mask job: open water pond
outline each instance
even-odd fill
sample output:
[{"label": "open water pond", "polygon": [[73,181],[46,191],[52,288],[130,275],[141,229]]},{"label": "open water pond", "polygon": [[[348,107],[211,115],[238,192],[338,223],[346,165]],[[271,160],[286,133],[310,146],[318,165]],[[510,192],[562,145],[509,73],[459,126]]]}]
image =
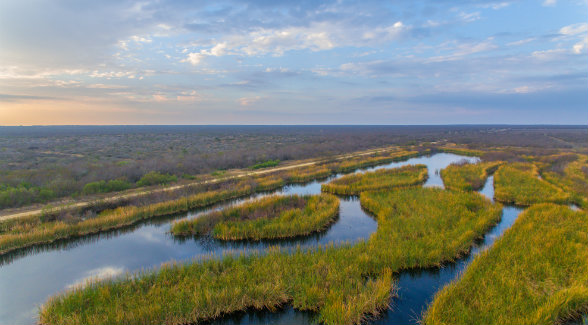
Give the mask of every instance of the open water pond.
[{"label": "open water pond", "polygon": [[[308,247],[331,243],[351,242],[368,238],[377,228],[377,222],[362,210],[358,198],[341,198],[340,214],[336,222],[325,231],[311,236],[288,240],[253,242],[224,242],[208,238],[190,238],[179,239],[169,234],[170,222],[184,218],[195,218],[211,209],[219,209],[268,194],[260,194],[245,199],[222,203],[210,208],[164,218],[158,218],[116,231],[67,240],[18,251],[0,257],[0,324],[32,324],[36,322],[39,307],[48,297],[91,278],[102,278],[157,267],[162,263],[172,261],[187,261],[211,254],[219,256],[226,252],[237,251],[262,250],[273,244],[288,248],[299,246]],[[516,208],[505,207],[502,221],[486,235],[484,240],[475,246],[471,254],[457,262],[440,269],[404,272],[398,276],[399,296],[391,301],[391,308],[373,323],[415,323],[424,307],[430,302],[435,292],[458,275],[476,252],[492,244],[495,238],[511,225],[520,211]],[[278,313],[256,312],[243,312],[220,320],[214,323],[233,324],[312,323],[312,315],[286,307]],[[424,186],[444,186],[438,172],[450,164],[465,159],[474,163],[479,159],[446,153],[439,153],[434,155],[414,158],[366,169],[393,168],[409,164],[426,164],[429,170],[429,177]],[[300,185],[287,186],[274,192],[288,194],[320,194],[320,185],[343,175],[335,175],[326,180]],[[493,194],[492,177],[481,192],[491,198]]]}]

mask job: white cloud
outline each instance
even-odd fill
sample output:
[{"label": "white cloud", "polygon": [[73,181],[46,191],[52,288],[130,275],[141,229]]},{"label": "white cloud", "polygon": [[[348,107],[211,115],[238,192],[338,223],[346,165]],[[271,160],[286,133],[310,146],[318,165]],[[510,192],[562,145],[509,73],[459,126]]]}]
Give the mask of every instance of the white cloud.
[{"label": "white cloud", "polygon": [[199,65],[205,56],[204,54],[200,53],[188,53],[188,55],[186,59],[182,60],[182,62],[187,62],[193,65]]},{"label": "white cloud", "polygon": [[238,99],[239,104],[242,106],[249,106],[263,99],[263,97],[259,96],[255,96],[253,97],[243,97]]},{"label": "white cloud", "polygon": [[541,5],[546,6],[555,6],[557,4],[557,0],[544,0],[543,4]]},{"label": "white cloud", "polygon": [[86,86],[86,88],[95,89],[125,89],[129,86],[121,85],[110,84],[110,85],[98,83],[96,84],[91,84]]},{"label": "white cloud", "polygon": [[573,39],[579,37],[581,37],[580,41],[575,43],[572,48],[572,52],[576,54],[580,54],[584,52],[584,50],[588,48],[588,23],[578,23],[562,27],[559,31],[563,39]]},{"label": "white cloud", "polygon": [[531,56],[537,59],[546,61],[549,60],[557,60],[561,58],[561,54],[562,55],[569,51],[567,51],[564,49],[553,49],[549,50],[545,50],[537,51],[532,52]]},{"label": "white cloud", "polygon": [[562,27],[559,32],[564,35],[572,35],[583,34],[588,33],[588,23],[576,23],[578,24],[574,24]]},{"label": "white cloud", "polygon": [[493,43],[493,38],[488,38],[487,40],[480,42],[459,43],[451,48],[453,54],[431,57],[425,61],[428,62],[437,62],[450,61],[457,60],[469,55],[482,52],[493,50],[498,47]]},{"label": "white cloud", "polygon": [[480,19],[480,12],[474,12],[470,13],[460,12],[459,16],[463,22],[472,22]]},{"label": "white cloud", "polygon": [[588,35],[586,36],[585,36],[583,40],[573,45],[572,51],[576,54],[580,54],[584,52],[588,47]]},{"label": "white cloud", "polygon": [[182,92],[176,97],[177,101],[182,102],[194,102],[201,101],[202,97],[194,90],[190,91],[186,91]]},{"label": "white cloud", "polygon": [[411,28],[399,20],[390,25],[372,28],[365,27],[349,26],[340,23],[328,22],[313,23],[308,26],[293,26],[275,29],[259,28],[245,34],[228,35],[208,50],[202,49],[196,52],[191,52],[181,61],[196,65],[200,65],[205,57],[212,56],[234,55],[251,56],[267,55],[282,56],[285,52],[296,50],[324,51],[343,46],[352,46],[356,47],[377,45],[395,40],[401,37],[403,33]]},{"label": "white cloud", "polygon": [[514,41],[506,44],[508,46],[517,46],[529,43],[536,40],[536,38],[526,38],[528,39],[523,39],[518,41]]}]

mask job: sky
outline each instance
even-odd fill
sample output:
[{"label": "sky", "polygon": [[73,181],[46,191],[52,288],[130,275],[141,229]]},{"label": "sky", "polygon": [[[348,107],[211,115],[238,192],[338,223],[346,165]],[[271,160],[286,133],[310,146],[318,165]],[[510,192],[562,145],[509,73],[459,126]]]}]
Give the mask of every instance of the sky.
[{"label": "sky", "polygon": [[0,5],[0,125],[129,124],[529,124],[587,124],[588,117],[588,0],[487,1],[483,0],[331,1],[262,0],[258,1],[116,0],[1,0]]}]

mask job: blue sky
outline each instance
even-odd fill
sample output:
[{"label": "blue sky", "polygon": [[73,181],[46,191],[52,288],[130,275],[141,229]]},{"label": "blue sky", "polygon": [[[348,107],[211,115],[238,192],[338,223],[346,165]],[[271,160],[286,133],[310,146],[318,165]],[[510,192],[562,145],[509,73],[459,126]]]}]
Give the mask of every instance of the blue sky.
[{"label": "blue sky", "polygon": [[156,1],[2,0],[0,6],[0,125],[59,124],[472,124],[508,123],[515,124],[587,124],[588,113],[588,0],[494,1],[289,1]]}]

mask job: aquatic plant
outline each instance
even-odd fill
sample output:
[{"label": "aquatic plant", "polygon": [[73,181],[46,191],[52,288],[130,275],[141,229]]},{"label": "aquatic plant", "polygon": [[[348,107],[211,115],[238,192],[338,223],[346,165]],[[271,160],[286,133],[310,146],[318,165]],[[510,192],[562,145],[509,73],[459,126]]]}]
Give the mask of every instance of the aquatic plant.
[{"label": "aquatic plant", "polygon": [[542,175],[545,180],[564,189],[571,194],[571,201],[572,201],[584,209],[588,209],[588,156],[584,155],[577,155],[578,159],[567,164],[564,168],[562,174],[554,171],[543,171]]},{"label": "aquatic plant", "polygon": [[228,190],[217,190],[200,193],[179,199],[142,206],[126,206],[104,211],[94,218],[78,221],[71,221],[63,220],[44,222],[39,218],[29,218],[25,220],[8,222],[2,227],[3,231],[0,235],[0,254],[16,249],[66,238],[86,235],[130,225],[142,220],[155,217],[188,211],[192,209],[204,207],[222,201],[252,194],[253,190],[250,185],[244,183]]},{"label": "aquatic plant", "polygon": [[345,173],[353,171],[357,169],[371,167],[379,165],[403,160],[420,155],[421,153],[417,151],[408,151],[402,150],[400,151],[395,151],[391,153],[381,154],[377,154],[370,156],[361,156],[349,159],[346,159],[335,163],[330,166],[335,172],[341,173]]},{"label": "aquatic plant", "polygon": [[466,253],[474,241],[500,219],[501,205],[493,204],[478,193],[464,192],[452,192],[434,188],[420,188],[416,187],[391,191],[362,193],[360,199],[363,206],[376,215],[379,229],[368,240],[336,246],[330,245],[306,249],[299,248],[287,252],[274,247],[263,253],[252,253],[248,255],[226,255],[218,259],[213,256],[188,263],[166,264],[162,268],[120,278],[88,283],[85,287],[76,288],[50,298],[40,310],[40,323],[45,324],[105,324],[135,323],[150,324],[177,323],[194,323],[218,318],[230,313],[250,308],[274,310],[285,304],[291,304],[295,309],[315,311],[319,322],[326,324],[357,324],[387,307],[390,299],[395,293],[392,274],[402,269],[439,265],[445,261],[450,261]]},{"label": "aquatic plant", "polygon": [[465,148],[453,147],[440,147],[438,150],[443,152],[456,154],[459,155],[469,156],[474,157],[479,157],[483,155],[484,155],[485,151],[469,149]]},{"label": "aquatic plant", "polygon": [[276,195],[245,203],[219,211],[214,211],[190,220],[182,220],[172,224],[171,231],[174,235],[202,235],[210,232],[214,238],[226,240],[240,240],[247,239],[256,240],[292,237],[305,235],[322,230],[328,225],[334,221],[338,214],[339,201],[335,196],[324,195],[309,195],[305,196],[291,195],[284,196]]},{"label": "aquatic plant", "polygon": [[425,314],[423,320],[424,324],[559,324],[578,317],[588,311],[588,215],[584,212],[576,212],[566,207],[553,204],[538,204],[530,207],[520,215],[513,226],[497,241],[493,247],[477,256],[462,276],[438,292]]},{"label": "aquatic plant", "polygon": [[309,181],[314,177],[321,178],[332,173],[331,169],[324,165],[315,165],[288,171],[283,171],[262,176],[246,177],[231,190],[213,190],[175,199],[157,203],[137,206],[133,205],[122,206],[111,211],[105,211],[96,216],[85,216],[79,215],[69,216],[64,220],[56,220],[40,215],[27,218],[0,222],[0,255],[13,250],[38,244],[47,243],[60,239],[91,234],[127,226],[142,220],[164,215],[185,212],[191,209],[207,206],[221,201],[250,195],[256,192],[270,191],[281,187],[290,182]]},{"label": "aquatic plant", "polygon": [[531,163],[512,163],[500,166],[494,175],[495,195],[495,199],[501,202],[519,205],[528,205],[545,202],[550,202],[563,204],[570,203],[570,195],[558,187],[540,178],[537,166]]},{"label": "aquatic plant", "polygon": [[286,177],[288,183],[303,183],[311,181],[318,179],[322,179],[330,176],[333,172],[331,169],[323,165],[314,165],[307,167],[294,169],[286,173],[285,177]]},{"label": "aquatic plant", "polygon": [[453,190],[462,190],[469,191],[482,189],[489,175],[495,171],[503,162],[484,162],[475,164],[469,163],[451,164],[446,168],[441,170],[441,177],[446,188]]},{"label": "aquatic plant", "polygon": [[382,169],[374,171],[344,176],[321,186],[321,190],[324,192],[341,195],[358,195],[362,192],[366,191],[375,190],[390,189],[396,187],[403,187],[416,185],[424,183],[428,177],[426,165],[408,165],[406,166],[390,169]]},{"label": "aquatic plant", "polygon": [[267,191],[271,191],[280,188],[284,186],[286,182],[285,182],[284,178],[276,174],[264,176],[259,176],[255,177],[256,187],[256,191],[262,192]]}]

